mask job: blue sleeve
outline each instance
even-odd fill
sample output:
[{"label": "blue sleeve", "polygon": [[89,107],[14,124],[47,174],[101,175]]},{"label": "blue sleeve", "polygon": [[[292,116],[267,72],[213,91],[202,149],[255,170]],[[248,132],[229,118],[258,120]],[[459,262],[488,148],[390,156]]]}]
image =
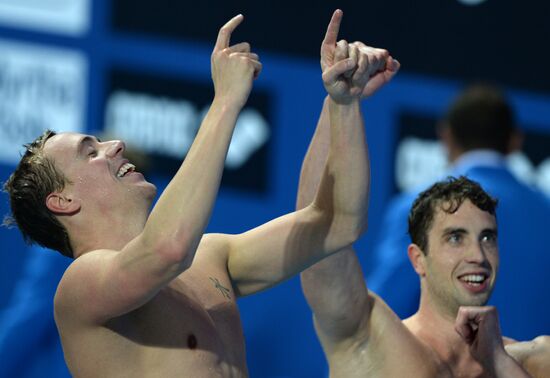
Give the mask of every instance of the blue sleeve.
[{"label": "blue sleeve", "polygon": [[405,318],[415,313],[418,308],[420,293],[419,279],[408,258],[407,248],[410,243],[410,239],[407,232],[408,228],[408,216],[411,204],[415,198],[415,194],[401,194],[390,202],[385,212],[379,234],[376,239],[372,260],[375,265],[367,278],[367,284],[370,290],[381,296],[400,318]]},{"label": "blue sleeve", "polygon": [[[29,376],[24,371],[38,370],[47,371],[60,371],[59,366],[43,366],[42,370],[32,365],[39,360],[42,365],[47,362],[40,356],[55,355],[55,364],[64,363],[59,352],[61,348],[53,316],[53,300],[57,285],[70,261],[59,254],[39,248],[31,248],[23,269],[21,278],[16,285],[9,303],[0,314],[0,376],[11,377]],[[53,354],[43,348],[52,348],[57,349]],[[62,366],[61,370],[66,372],[66,367]]]}]

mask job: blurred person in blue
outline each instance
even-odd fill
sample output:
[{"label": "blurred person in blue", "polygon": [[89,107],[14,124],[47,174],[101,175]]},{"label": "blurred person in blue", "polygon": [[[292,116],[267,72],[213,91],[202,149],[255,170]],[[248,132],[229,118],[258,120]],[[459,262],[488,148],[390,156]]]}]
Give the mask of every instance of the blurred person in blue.
[{"label": "blurred person in blue", "polygon": [[332,55],[343,12],[337,10],[329,23],[322,50],[322,80],[328,94],[324,109],[331,131],[330,151],[317,193],[312,204],[239,235],[204,234],[217,193],[228,147],[237,118],[262,67],[258,55],[252,52],[248,43],[230,44],[231,34],[244,18],[237,15],[220,29],[211,58],[214,100],[182,165],[150,211],[156,190],[127,158],[122,141],[101,141],[90,135],[46,132],[29,145],[16,170],[5,185],[9,194],[13,217],[25,237],[74,258],[57,288],[54,303],[54,313],[68,367],[74,376],[176,376],[188,373],[197,377],[226,376],[239,377],[248,375],[243,334],[236,299],[271,287],[356,240],[364,230],[368,198],[367,153],[360,103],[361,94],[370,74],[386,66],[386,57],[372,50],[351,49],[349,58],[335,60]]},{"label": "blurred person in blue", "polygon": [[38,246],[32,246],[29,250],[19,279],[8,303],[0,312],[0,377],[39,378],[46,376],[58,378],[71,377],[65,363],[60,339],[56,327],[53,315],[53,299],[58,284],[70,260],[60,255],[49,252]]},{"label": "blurred person in blue", "polygon": [[[517,128],[513,110],[504,94],[493,86],[478,84],[468,87],[459,94],[438,126],[439,137],[446,148],[451,165],[448,175],[455,176],[464,175],[480,183],[485,190],[499,201],[497,212],[499,231],[500,265],[498,282],[491,297],[490,303],[499,309],[500,323],[504,332],[515,339],[524,340],[550,332],[550,305],[547,290],[550,286],[550,233],[547,229],[547,223],[550,219],[550,201],[544,194],[522,182],[506,166],[506,155],[521,147],[521,134]],[[407,223],[410,206],[422,188],[402,193],[392,199],[386,209],[374,249],[374,269],[367,278],[370,288],[384,299],[400,318],[405,318],[417,311],[420,295],[420,287],[417,275],[413,269],[405,252],[411,241],[407,231]]]}]

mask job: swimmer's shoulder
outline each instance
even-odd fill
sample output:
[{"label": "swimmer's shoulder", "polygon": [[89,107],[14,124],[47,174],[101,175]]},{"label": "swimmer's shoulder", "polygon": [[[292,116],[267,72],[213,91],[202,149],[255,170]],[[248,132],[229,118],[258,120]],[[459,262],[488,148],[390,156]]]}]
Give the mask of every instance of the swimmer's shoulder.
[{"label": "swimmer's shoulder", "polygon": [[506,352],[522,365],[527,372],[535,378],[550,377],[550,336],[546,335],[536,337],[536,338],[530,341],[524,341],[520,342],[509,338],[504,338]]}]

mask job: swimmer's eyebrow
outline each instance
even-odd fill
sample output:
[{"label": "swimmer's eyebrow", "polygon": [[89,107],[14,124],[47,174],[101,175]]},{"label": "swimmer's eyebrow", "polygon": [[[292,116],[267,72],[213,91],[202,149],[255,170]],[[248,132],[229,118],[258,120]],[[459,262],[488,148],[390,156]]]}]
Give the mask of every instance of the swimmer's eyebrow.
[{"label": "swimmer's eyebrow", "polygon": [[78,143],[77,151],[77,155],[83,155],[85,147],[94,143],[98,143],[102,142],[97,138],[93,136],[86,135],[81,138]]},{"label": "swimmer's eyebrow", "polygon": [[469,232],[465,229],[460,227],[448,227],[443,230],[442,235],[444,237],[453,234],[466,234]]}]

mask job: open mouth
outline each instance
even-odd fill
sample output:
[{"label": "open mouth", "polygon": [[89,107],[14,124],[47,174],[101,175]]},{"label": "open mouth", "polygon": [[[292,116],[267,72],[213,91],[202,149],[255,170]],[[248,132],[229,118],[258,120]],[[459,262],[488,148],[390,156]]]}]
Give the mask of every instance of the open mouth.
[{"label": "open mouth", "polygon": [[475,292],[479,292],[484,290],[487,288],[488,284],[489,275],[485,273],[469,273],[458,277],[462,284],[470,291]]},{"label": "open mouth", "polygon": [[119,178],[121,178],[130,173],[135,171],[135,167],[133,164],[129,163],[124,163],[119,169],[116,176]]}]

